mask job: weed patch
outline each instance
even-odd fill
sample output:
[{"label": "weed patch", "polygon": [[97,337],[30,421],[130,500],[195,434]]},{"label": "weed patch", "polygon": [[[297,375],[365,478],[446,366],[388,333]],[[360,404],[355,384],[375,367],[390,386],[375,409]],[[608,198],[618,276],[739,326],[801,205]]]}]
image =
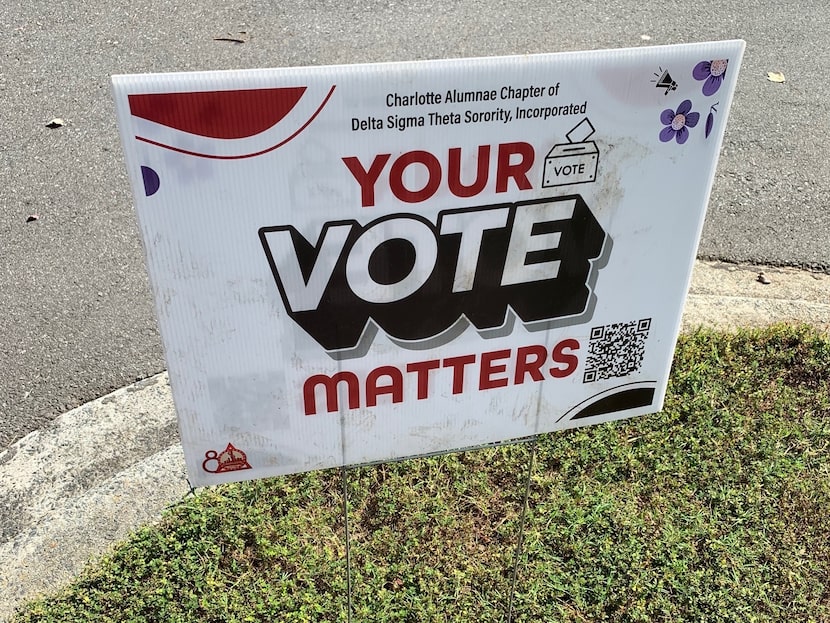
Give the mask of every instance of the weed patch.
[{"label": "weed patch", "polygon": [[[829,621],[830,607],[830,339],[805,327],[782,327],[728,334],[705,331],[680,337],[664,410],[659,414],[539,437],[515,607],[517,621]],[[28,605],[15,616],[14,623],[72,621],[345,621],[346,586],[339,469],[209,489],[183,501],[157,525],[142,529],[93,566],[67,590]],[[530,446],[525,444],[348,470],[355,622],[494,622],[504,620]]]}]

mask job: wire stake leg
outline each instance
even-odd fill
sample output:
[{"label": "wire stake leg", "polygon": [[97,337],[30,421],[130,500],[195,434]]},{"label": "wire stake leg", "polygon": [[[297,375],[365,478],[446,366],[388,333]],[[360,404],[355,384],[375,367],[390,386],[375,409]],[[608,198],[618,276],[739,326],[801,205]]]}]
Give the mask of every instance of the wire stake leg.
[{"label": "wire stake leg", "polygon": [[525,483],[524,495],[519,527],[518,540],[515,552],[508,606],[507,619],[507,623],[512,623],[513,617],[513,612],[514,598],[518,575],[518,566],[522,550],[523,542],[524,530],[528,508],[529,493],[537,448],[537,437],[534,437],[531,446],[531,450]]},{"label": "wire stake leg", "polygon": [[351,566],[350,539],[348,515],[348,495],[347,470],[345,466],[341,466],[341,475],[343,491],[343,500],[342,504],[345,535],[346,561],[347,595],[347,622],[352,623],[352,585]]}]

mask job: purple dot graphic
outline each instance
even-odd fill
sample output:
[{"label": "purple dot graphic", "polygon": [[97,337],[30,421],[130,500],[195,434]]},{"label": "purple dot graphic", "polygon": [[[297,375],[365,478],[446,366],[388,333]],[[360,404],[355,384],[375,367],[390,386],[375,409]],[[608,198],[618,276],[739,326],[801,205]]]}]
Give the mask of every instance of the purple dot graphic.
[{"label": "purple dot graphic", "polygon": [[152,168],[145,166],[141,166],[141,170],[146,196],[151,196],[157,192],[160,186],[160,180],[158,175]]}]

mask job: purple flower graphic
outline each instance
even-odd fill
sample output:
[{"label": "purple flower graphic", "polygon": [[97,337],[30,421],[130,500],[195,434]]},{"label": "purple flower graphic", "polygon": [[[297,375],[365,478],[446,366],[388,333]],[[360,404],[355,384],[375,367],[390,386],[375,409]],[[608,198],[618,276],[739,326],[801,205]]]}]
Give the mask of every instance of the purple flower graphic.
[{"label": "purple flower graphic", "polygon": [[686,142],[689,136],[689,128],[695,127],[699,120],[701,114],[691,111],[692,105],[691,100],[685,100],[681,102],[676,111],[669,109],[665,109],[660,116],[661,121],[665,126],[659,134],[660,141],[665,142],[669,142],[674,138],[678,144],[682,144]]},{"label": "purple flower graphic", "polygon": [[697,80],[705,80],[702,90],[703,94],[707,96],[713,95],[719,88],[727,71],[728,59],[720,59],[722,60],[703,61],[697,64],[693,70],[693,77]]}]

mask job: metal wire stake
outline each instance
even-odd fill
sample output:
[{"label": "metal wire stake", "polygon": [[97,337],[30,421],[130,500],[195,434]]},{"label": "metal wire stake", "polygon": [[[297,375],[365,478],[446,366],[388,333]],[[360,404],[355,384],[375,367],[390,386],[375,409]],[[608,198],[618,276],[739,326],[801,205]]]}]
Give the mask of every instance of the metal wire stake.
[{"label": "metal wire stake", "polygon": [[517,546],[515,552],[508,606],[507,623],[512,623],[513,617],[513,606],[518,574],[518,565],[522,550],[524,529],[528,506],[531,477],[533,470],[537,447],[537,437],[533,437],[525,485],[522,510],[520,521]]},{"label": "metal wire stake", "polygon": [[352,586],[351,567],[350,540],[348,516],[348,504],[347,497],[348,493],[347,484],[347,471],[345,466],[341,466],[341,477],[343,485],[343,512],[345,532],[346,562],[347,592],[347,623],[352,623]]}]

